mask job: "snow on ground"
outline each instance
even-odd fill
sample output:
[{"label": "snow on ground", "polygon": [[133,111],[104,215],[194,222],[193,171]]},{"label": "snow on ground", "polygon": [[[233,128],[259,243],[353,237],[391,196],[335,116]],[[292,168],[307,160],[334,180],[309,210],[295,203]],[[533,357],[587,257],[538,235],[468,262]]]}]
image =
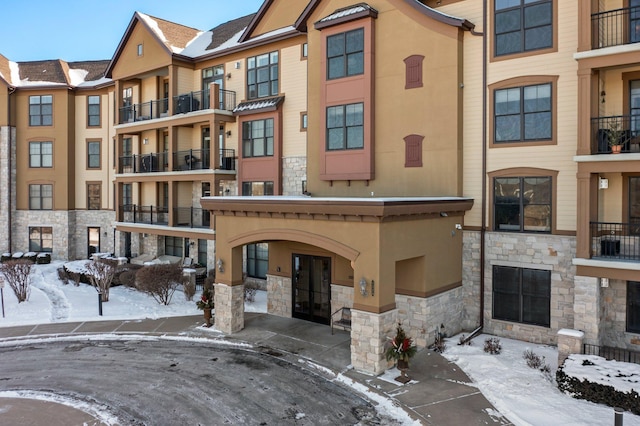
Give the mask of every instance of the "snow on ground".
[{"label": "snow on ground", "polygon": [[[614,408],[603,405],[575,399],[559,391],[554,381],[550,381],[541,371],[527,367],[523,354],[527,349],[544,358],[545,364],[549,365],[553,379],[557,368],[557,348],[549,346],[500,338],[502,352],[498,355],[493,355],[483,352],[484,340],[491,336],[481,335],[472,340],[472,346],[457,346],[458,338],[447,339],[447,345],[443,356],[459,366],[473,381],[486,398],[504,415],[516,425],[561,425],[565,426],[600,425],[614,425]],[[640,417],[625,411],[624,418],[624,426],[640,426]],[[623,363],[612,363],[628,372],[638,372],[638,365]],[[623,391],[628,390],[628,383],[618,382],[610,377],[607,383]],[[592,372],[588,376],[591,381],[597,380]],[[640,388],[636,382],[636,391]],[[574,370],[571,375],[577,375]]]}]

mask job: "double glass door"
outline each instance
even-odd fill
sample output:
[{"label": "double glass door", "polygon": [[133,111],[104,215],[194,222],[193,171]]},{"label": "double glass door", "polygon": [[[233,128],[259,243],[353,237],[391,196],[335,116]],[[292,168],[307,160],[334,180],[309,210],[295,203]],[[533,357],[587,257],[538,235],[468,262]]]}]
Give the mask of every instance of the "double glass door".
[{"label": "double glass door", "polygon": [[293,269],[293,278],[292,282],[293,290],[293,317],[307,320],[319,323],[329,324],[330,316],[330,293],[331,295],[330,282],[331,273],[330,266],[330,258],[305,255],[294,254],[292,258]]}]

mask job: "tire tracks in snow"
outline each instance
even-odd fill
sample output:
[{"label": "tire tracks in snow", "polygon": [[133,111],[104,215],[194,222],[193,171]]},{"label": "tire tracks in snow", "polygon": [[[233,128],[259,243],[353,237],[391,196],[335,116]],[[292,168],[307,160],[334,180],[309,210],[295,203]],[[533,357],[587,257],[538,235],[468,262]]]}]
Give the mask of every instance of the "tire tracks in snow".
[{"label": "tire tracks in snow", "polygon": [[[37,270],[34,273],[36,279],[32,281],[34,287],[42,291],[49,300],[52,309],[50,318],[51,322],[57,322],[67,320],[70,314],[70,304],[64,292],[50,283],[52,282],[56,282],[57,279],[48,280],[43,271]],[[53,272],[47,272],[50,274]]]}]

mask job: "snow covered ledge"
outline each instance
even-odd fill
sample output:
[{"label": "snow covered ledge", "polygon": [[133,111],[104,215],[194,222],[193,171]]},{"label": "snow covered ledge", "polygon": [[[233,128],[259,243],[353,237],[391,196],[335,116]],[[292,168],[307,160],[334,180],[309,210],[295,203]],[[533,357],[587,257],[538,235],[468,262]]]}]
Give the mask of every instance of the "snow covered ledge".
[{"label": "snow covered ledge", "polygon": [[567,357],[572,354],[583,354],[583,348],[584,332],[578,330],[566,329],[560,329],[558,332],[557,347],[558,345],[558,366],[561,366]]}]

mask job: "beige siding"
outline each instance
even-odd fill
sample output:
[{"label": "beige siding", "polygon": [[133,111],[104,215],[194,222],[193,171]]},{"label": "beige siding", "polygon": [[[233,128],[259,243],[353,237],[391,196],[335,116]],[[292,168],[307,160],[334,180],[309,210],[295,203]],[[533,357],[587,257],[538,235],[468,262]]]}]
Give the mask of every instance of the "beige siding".
[{"label": "beige siding", "polygon": [[300,113],[307,110],[306,89],[306,70],[307,60],[301,60],[301,45],[294,45],[280,51],[280,92],[285,95],[285,102],[283,106],[283,157],[306,156],[306,132],[300,132]]}]

